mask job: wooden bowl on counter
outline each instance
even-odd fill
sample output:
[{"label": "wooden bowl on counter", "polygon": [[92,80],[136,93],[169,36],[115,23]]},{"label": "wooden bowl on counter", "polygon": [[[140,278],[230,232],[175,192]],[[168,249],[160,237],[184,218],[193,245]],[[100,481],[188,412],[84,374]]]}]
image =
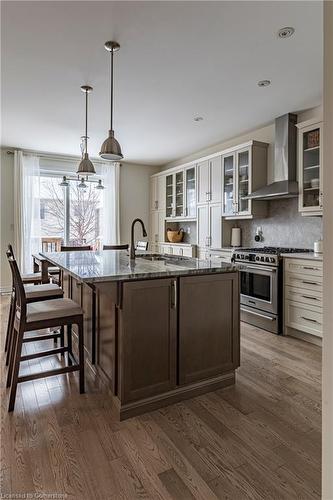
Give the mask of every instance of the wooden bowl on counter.
[{"label": "wooden bowl on counter", "polygon": [[167,238],[170,243],[179,243],[183,240],[184,232],[183,228],[180,228],[178,231],[167,229]]}]

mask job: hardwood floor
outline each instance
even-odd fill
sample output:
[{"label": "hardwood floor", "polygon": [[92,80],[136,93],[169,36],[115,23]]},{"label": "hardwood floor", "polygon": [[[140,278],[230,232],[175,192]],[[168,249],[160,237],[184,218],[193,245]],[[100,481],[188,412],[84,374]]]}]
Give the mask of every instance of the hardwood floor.
[{"label": "hardwood floor", "polygon": [[[238,371],[236,385],[119,423],[116,419],[111,397],[87,380],[87,394],[79,396],[77,375],[70,374],[28,382],[19,385],[14,414],[7,414],[8,392],[5,387],[3,346],[8,300],[2,296],[1,397],[1,493],[22,498],[22,494],[45,494],[39,498],[96,499],[227,499],[319,499],[321,486],[321,348],[292,338],[279,337],[247,325],[242,325],[241,350],[241,367]],[[25,362],[25,371],[57,366],[60,360],[56,356]],[[26,349],[34,349],[34,344],[25,344]]]}]

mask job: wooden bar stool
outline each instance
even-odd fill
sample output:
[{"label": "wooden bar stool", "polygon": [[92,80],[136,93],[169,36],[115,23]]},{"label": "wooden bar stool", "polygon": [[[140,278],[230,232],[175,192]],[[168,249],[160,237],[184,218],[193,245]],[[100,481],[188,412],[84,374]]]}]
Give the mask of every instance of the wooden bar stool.
[{"label": "wooden bar stool", "polygon": [[[26,294],[27,303],[29,303],[47,299],[49,300],[63,297],[63,290],[56,284],[49,283],[47,284],[40,284],[36,285],[28,284],[24,284],[24,287]],[[13,329],[15,310],[15,288],[13,280],[12,282],[12,288],[10,305],[5,344],[5,352],[7,352],[6,365],[7,366],[9,362],[11,341]],[[60,333],[54,333],[54,340],[60,338],[62,346],[64,341],[64,334],[62,330]],[[9,249],[6,252],[7,259],[13,256]]]},{"label": "wooden bar stool", "polygon": [[[38,271],[39,272],[37,272],[22,274],[21,277],[24,284],[41,284],[42,282],[42,273]],[[8,250],[15,259],[13,248],[11,244],[8,244]]]},{"label": "wooden bar stool", "polygon": [[[63,298],[27,303],[26,292],[15,260],[11,255],[8,259],[10,264],[15,290],[15,296],[16,300],[14,320],[13,339],[8,372],[7,382],[7,386],[11,386],[8,412],[12,412],[14,408],[17,388],[18,383],[41,378],[70,372],[79,371],[79,383],[80,393],[84,393],[84,363],[83,312],[79,305],[70,299]],[[67,326],[67,332],[69,337],[71,335],[71,327],[74,323],[78,326],[78,339],[79,361],[75,359],[69,346],[69,338],[67,347],[54,348],[49,350],[22,356],[22,346],[24,341],[37,341],[53,337],[47,335],[24,338],[24,334],[27,332],[56,327],[62,327]],[[19,376],[19,372],[20,362],[51,355],[68,352],[68,366],[29,375]]]}]

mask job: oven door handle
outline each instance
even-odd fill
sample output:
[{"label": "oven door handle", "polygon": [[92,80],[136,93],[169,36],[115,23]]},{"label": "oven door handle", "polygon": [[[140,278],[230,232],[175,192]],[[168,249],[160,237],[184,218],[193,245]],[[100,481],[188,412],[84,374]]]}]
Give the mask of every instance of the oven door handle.
[{"label": "oven door handle", "polygon": [[259,317],[270,320],[271,321],[275,321],[276,319],[277,318],[273,317],[259,313],[258,312],[250,311],[247,309],[245,309],[241,308],[241,311],[251,314],[252,314]]},{"label": "oven door handle", "polygon": [[[277,269],[276,268],[272,268],[260,266],[259,265],[257,266],[245,266],[244,269],[245,270],[249,269],[257,271],[263,270],[264,271],[269,271],[267,272],[275,273]],[[242,269],[241,270],[242,272]]]}]

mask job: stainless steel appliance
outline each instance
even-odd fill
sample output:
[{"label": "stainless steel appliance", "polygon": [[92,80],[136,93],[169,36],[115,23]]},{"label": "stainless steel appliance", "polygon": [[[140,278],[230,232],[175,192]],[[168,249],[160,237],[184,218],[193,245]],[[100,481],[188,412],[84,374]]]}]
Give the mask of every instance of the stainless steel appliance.
[{"label": "stainless steel appliance", "polygon": [[277,334],[281,334],[283,325],[283,272],[281,255],[284,253],[308,252],[312,250],[305,249],[270,247],[260,247],[258,248],[240,248],[234,251],[232,258],[233,262],[240,264],[240,288],[241,296],[240,300],[241,306],[241,320]]}]

